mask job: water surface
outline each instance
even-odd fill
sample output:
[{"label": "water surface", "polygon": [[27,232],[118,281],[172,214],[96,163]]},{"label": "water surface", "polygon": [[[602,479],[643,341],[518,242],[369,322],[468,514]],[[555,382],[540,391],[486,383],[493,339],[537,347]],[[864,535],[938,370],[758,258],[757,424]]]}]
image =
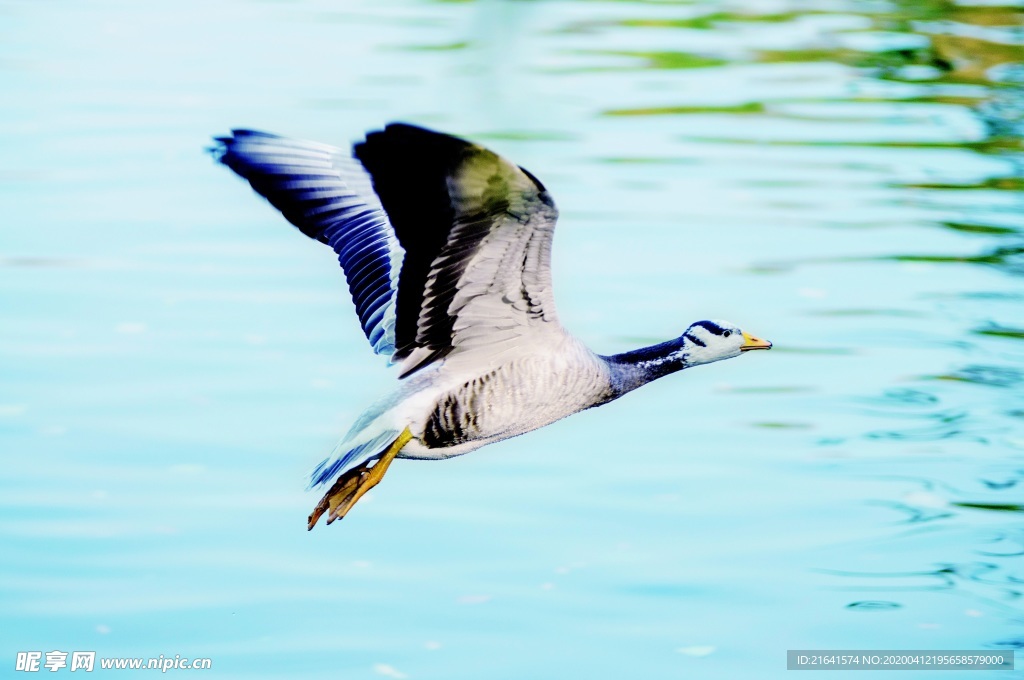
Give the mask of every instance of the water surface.
[{"label": "water surface", "polygon": [[[787,649],[1017,649],[1024,646],[1024,303],[1023,5],[1014,1],[667,2],[324,0],[143,3],[0,1],[0,215],[0,371],[1,664],[20,650],[96,650],[100,656],[210,656],[215,678],[782,678]],[[370,400],[389,388],[394,376],[366,350],[332,253],[296,233],[234,177],[202,154],[210,136],[242,125],[343,144],[392,119],[468,135],[511,157],[545,181],[562,209],[554,257],[560,317],[595,349],[608,354],[672,337],[699,318],[725,318],[775,342],[776,349],[667,378],[614,404],[468,456],[439,463],[400,462],[344,522],[306,534],[303,523],[317,496],[303,491],[306,475]]]}]

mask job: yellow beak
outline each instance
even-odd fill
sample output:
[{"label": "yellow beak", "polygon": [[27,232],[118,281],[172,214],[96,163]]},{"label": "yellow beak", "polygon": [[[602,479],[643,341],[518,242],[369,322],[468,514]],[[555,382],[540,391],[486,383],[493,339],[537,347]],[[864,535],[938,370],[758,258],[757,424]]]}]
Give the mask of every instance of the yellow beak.
[{"label": "yellow beak", "polygon": [[763,340],[744,332],[743,335],[745,341],[743,345],[741,345],[740,350],[743,351],[761,349],[772,349],[772,343],[769,341]]}]

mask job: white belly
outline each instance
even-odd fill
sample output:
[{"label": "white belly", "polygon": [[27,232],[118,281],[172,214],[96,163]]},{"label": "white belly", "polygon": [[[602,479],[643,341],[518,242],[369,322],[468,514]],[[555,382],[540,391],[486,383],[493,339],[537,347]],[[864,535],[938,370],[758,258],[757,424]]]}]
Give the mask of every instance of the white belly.
[{"label": "white belly", "polygon": [[428,407],[412,418],[409,426],[415,438],[401,451],[400,457],[438,459],[464,454],[490,443],[532,431],[600,402],[608,389],[607,368],[594,355],[577,343],[568,343],[562,352],[548,352],[535,356],[522,356],[493,370],[455,380],[446,380],[448,388],[435,391],[420,403]]}]

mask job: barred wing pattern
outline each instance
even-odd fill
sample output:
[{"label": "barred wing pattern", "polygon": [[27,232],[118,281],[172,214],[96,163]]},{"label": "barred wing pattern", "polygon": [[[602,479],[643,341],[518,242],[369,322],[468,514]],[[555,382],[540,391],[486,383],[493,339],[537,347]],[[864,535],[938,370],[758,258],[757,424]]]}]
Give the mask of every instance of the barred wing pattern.
[{"label": "barred wing pattern", "polygon": [[257,131],[235,130],[231,137],[217,138],[220,146],[214,151],[220,161],[245,179],[303,233],[333,247],[346,276],[362,329],[376,353],[391,357],[395,346],[395,304],[399,268],[403,253],[384,210],[372,189],[370,178],[360,164],[343,150],[324,144],[290,139]]},{"label": "barred wing pattern", "polygon": [[354,153],[372,177],[374,187],[406,253],[399,282],[395,360],[402,360],[403,377],[453,352],[467,353],[482,347],[492,353],[519,343],[528,333],[559,329],[551,288],[550,247],[557,211],[546,189],[532,175],[489,150],[451,136],[403,124],[391,124],[355,146]]},{"label": "barred wing pattern", "polygon": [[550,247],[557,211],[547,191],[534,176],[488,150],[455,137],[404,124],[391,124],[355,145],[351,156],[334,147],[241,130],[220,140],[219,159],[244,178],[307,235],[331,245],[339,255],[363,329],[375,350],[401,363],[402,378],[455,352],[480,357],[477,350],[493,355],[522,345],[531,334],[560,330],[555,311],[550,277]]}]

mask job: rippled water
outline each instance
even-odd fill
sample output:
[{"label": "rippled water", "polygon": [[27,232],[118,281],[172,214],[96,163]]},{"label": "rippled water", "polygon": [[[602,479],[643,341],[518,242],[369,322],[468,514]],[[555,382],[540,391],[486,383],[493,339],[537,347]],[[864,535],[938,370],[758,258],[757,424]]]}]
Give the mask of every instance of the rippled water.
[{"label": "rippled water", "polygon": [[[327,2],[0,2],[0,215],[0,371],[1,665],[19,650],[96,650],[100,656],[208,656],[213,678],[460,678],[783,677],[787,649],[1024,648],[1024,193],[1024,7],[1018,0],[659,2]],[[605,354],[674,336],[695,318],[725,318],[775,342],[777,349],[664,379],[620,402],[442,464],[401,461],[344,522],[306,534],[304,477],[368,401],[389,388],[393,375],[369,357],[330,251],[306,241],[201,151],[211,135],[242,125],[343,144],[393,118],[438,127],[487,143],[542,177],[561,207],[555,280],[563,322]]]}]

